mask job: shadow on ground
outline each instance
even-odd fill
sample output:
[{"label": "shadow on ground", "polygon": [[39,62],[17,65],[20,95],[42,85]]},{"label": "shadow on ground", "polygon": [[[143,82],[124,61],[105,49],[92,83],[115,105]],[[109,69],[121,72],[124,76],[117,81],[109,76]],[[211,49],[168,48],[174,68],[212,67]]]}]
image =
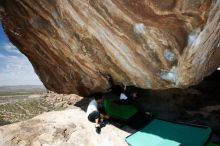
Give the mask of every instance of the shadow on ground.
[{"label": "shadow on ground", "polygon": [[[216,134],[220,135],[220,97],[219,99],[220,93],[220,72],[216,71],[210,76],[204,79],[199,85],[191,87],[187,89],[177,89],[155,90],[149,90],[132,87],[128,87],[128,90],[138,92],[139,96],[138,100],[134,103],[138,106],[140,111],[145,112],[150,112],[157,118],[181,122],[187,122],[195,124],[205,125],[211,127]],[[86,97],[74,105],[79,106],[82,110],[86,111],[87,107],[89,103],[92,99],[91,97]],[[119,95],[114,92],[108,92],[105,96],[106,98],[117,99],[119,98]]]}]

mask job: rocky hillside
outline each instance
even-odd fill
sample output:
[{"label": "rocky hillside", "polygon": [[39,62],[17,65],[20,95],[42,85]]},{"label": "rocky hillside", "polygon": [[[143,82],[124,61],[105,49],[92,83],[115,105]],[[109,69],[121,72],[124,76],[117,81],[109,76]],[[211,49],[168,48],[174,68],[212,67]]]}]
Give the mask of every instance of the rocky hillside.
[{"label": "rocky hillside", "polygon": [[[34,98],[30,99],[26,99],[22,101],[20,99],[15,102],[10,102],[2,104],[1,102],[0,107],[0,126],[12,123],[26,120],[32,118],[37,115],[53,110],[58,110],[63,108],[61,107],[55,107],[54,105],[47,102],[42,98]],[[28,98],[27,96],[26,98]]]},{"label": "rocky hillside", "polygon": [[[78,103],[82,98],[82,97],[72,94],[67,95],[63,94],[58,94],[50,92],[51,93],[37,94],[31,94],[30,90],[27,92],[21,92],[26,94],[22,95],[16,95],[16,93],[21,93],[20,91],[12,92],[8,92],[9,95],[5,96],[7,95],[2,96],[1,93],[3,92],[0,92],[0,126],[17,122],[27,120],[45,112],[53,111],[62,110],[68,107],[69,105]],[[84,105],[87,106],[88,102]],[[25,90],[27,91],[27,87]],[[25,93],[29,93],[28,95]]]},{"label": "rocky hillside", "polygon": [[136,0],[46,0],[1,0],[0,5],[0,16],[4,29],[12,43],[20,49],[29,59],[40,78],[48,89],[61,93],[72,93],[86,95],[91,93],[108,89],[112,85],[107,81],[110,75],[116,84],[123,84],[144,88],[158,89],[171,88],[182,88],[196,84],[220,66],[220,46],[219,42],[220,38],[220,0],[214,0]]}]

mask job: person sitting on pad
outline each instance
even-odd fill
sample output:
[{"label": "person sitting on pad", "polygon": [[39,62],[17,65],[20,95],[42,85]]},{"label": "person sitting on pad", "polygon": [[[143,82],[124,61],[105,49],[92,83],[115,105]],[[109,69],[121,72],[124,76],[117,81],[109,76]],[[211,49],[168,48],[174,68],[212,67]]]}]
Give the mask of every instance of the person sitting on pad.
[{"label": "person sitting on pad", "polygon": [[96,125],[95,124],[96,131],[99,135],[101,131],[101,122],[104,121],[102,120],[106,118],[107,120],[108,116],[104,114],[104,111],[102,111],[102,108],[99,108],[103,100],[103,94],[101,93],[97,93],[93,96],[96,97],[92,100],[91,101],[88,106],[87,109],[87,116],[89,121],[95,123]]}]

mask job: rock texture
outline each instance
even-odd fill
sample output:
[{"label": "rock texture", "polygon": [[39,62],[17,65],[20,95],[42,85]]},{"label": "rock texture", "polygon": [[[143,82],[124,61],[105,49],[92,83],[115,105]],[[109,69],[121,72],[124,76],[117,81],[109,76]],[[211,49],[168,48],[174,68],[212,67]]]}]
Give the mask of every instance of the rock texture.
[{"label": "rock texture", "polygon": [[122,84],[131,85],[143,88],[161,89],[168,88],[182,88],[196,84],[220,66],[220,0],[214,0],[134,0],[46,0],[1,0],[0,5],[0,12],[3,26],[11,41],[15,45],[28,57],[40,78],[48,89],[61,93],[75,93],[83,95],[87,95],[94,92],[107,90],[110,86],[107,76],[111,76],[116,84]]},{"label": "rock texture", "polygon": [[[49,92],[51,93],[47,93],[43,95],[43,96],[46,101],[47,102],[59,108],[59,107],[66,108],[70,105],[73,105],[80,102],[83,98],[83,97],[73,94],[57,94],[53,92]],[[86,106],[87,107],[89,103],[87,103]]]},{"label": "rock texture", "polygon": [[88,122],[85,112],[81,111],[79,108],[73,107],[73,108],[58,112],[50,112],[36,117],[32,119],[27,121],[0,127],[0,145],[3,146],[63,146],[104,146],[102,145],[109,146],[127,146],[126,142],[125,142],[124,138],[130,134],[110,125],[106,125],[106,127],[102,128],[101,135],[99,135],[95,132],[95,128],[93,123]]}]

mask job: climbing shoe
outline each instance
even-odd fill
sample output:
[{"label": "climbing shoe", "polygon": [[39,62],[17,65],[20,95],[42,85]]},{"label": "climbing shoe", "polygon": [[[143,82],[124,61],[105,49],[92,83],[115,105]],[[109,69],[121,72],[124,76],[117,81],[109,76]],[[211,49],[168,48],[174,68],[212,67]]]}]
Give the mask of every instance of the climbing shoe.
[{"label": "climbing shoe", "polygon": [[100,125],[96,125],[95,128],[97,133],[100,134],[101,132],[101,126]]}]

